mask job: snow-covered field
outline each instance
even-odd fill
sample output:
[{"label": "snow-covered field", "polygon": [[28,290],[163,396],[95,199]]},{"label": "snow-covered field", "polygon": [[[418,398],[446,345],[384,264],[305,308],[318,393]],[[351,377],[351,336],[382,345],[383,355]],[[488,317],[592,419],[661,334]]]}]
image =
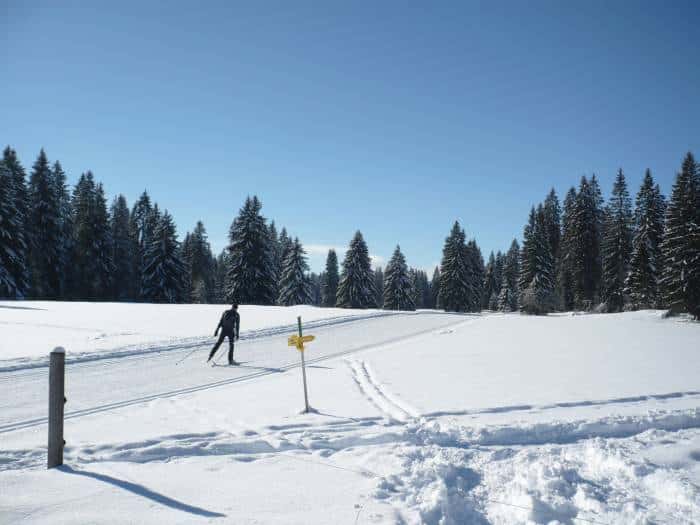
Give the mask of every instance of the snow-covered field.
[{"label": "snow-covered field", "polygon": [[[1,307],[2,352],[13,346],[8,336],[28,349],[0,362],[0,465],[0,523],[203,523],[700,523],[700,323],[663,318],[651,311],[610,315],[560,315],[537,318],[496,314],[479,316],[421,313],[384,316],[361,311],[243,307],[241,342],[235,350],[241,367],[204,365],[220,306],[141,306],[137,314],[122,309],[116,326],[108,329],[103,320],[122,305],[15,303],[9,306],[50,307],[55,314],[32,319],[30,309],[10,318]],[[47,369],[37,358],[51,345],[80,343],[67,368],[66,467],[45,471]],[[307,349],[310,403],[318,412],[302,415],[303,397],[297,351],[285,343],[299,310],[317,339]],[[73,326],[116,335],[90,347],[90,338]],[[123,341],[120,331],[137,332],[142,339]],[[160,332],[171,314],[177,329]]]}]

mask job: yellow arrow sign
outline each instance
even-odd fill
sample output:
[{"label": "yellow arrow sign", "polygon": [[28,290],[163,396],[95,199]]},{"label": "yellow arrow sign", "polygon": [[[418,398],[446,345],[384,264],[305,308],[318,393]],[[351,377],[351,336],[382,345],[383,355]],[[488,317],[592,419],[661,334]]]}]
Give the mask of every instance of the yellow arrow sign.
[{"label": "yellow arrow sign", "polygon": [[298,350],[303,351],[304,349],[304,343],[310,342],[314,340],[316,336],[310,335],[302,336],[301,338],[297,335],[293,335],[288,338],[288,346],[292,346],[297,348]]}]

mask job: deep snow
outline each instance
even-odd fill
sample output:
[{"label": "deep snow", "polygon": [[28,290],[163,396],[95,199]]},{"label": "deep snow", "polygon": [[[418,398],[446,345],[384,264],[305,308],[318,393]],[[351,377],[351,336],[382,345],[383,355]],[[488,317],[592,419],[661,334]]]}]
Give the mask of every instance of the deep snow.
[{"label": "deep snow", "polygon": [[[299,414],[303,401],[297,351],[286,346],[286,336],[272,329],[242,343],[235,354],[248,368],[206,367],[203,362],[210,339],[180,366],[173,363],[191,350],[180,349],[73,363],[67,367],[67,413],[75,412],[66,422],[66,469],[45,471],[45,367],[0,372],[4,400],[0,402],[0,522],[55,523],[202,523],[700,523],[700,354],[700,324],[661,318],[659,311],[611,315],[522,317],[518,315],[461,316],[419,313],[323,325],[307,331],[318,337],[307,349],[310,400],[318,414]],[[265,327],[291,324],[277,309],[254,308]]]}]

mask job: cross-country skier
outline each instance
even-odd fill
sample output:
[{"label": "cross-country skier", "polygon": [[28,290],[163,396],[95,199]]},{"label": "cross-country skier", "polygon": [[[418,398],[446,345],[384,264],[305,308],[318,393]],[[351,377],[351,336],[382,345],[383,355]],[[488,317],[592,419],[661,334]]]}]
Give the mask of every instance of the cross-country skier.
[{"label": "cross-country skier", "polygon": [[228,361],[230,365],[238,364],[233,359],[234,345],[234,341],[239,339],[240,316],[237,310],[239,305],[233,304],[230,310],[226,310],[223,314],[217,327],[214,335],[216,338],[221,328],[221,333],[216,343],[212,349],[207,360],[208,363],[215,354],[225,338],[228,337],[229,343]]}]

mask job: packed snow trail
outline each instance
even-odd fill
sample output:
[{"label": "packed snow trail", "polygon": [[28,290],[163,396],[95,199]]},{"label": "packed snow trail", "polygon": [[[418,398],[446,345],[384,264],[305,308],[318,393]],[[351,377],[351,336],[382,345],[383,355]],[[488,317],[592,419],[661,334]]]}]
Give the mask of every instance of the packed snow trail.
[{"label": "packed snow trail", "polygon": [[[213,338],[199,345],[202,349],[178,365],[174,364],[183,356],[183,351],[174,351],[170,347],[159,353],[152,351],[144,354],[70,363],[66,366],[66,419],[107,411],[153,400],[227,385],[285,371],[300,365],[297,350],[286,346],[286,338],[266,336],[287,333],[281,330],[271,330],[265,337],[240,341],[236,344],[235,359],[242,364],[236,367],[222,366],[209,367],[205,362],[208,352],[214,342]],[[418,313],[378,318],[374,316],[360,320],[344,320],[340,323],[325,322],[312,329],[316,339],[306,352],[307,364],[311,366],[318,361],[400,341],[464,322],[469,319],[459,315]],[[0,372],[0,382],[5,394],[0,397],[0,433],[46,424],[48,368]],[[227,348],[224,343],[215,358],[224,363]],[[185,346],[191,352],[192,346]]]},{"label": "packed snow trail", "polygon": [[[68,345],[69,352],[66,360],[67,364],[75,365],[79,363],[116,359],[133,358],[137,359],[152,354],[159,354],[164,352],[183,353],[188,350],[196,349],[204,345],[209,345],[212,337],[190,337],[172,341],[165,341],[130,345],[109,350],[76,353],[71,351]],[[338,316],[312,320],[304,323],[305,329],[314,329],[326,326],[332,326],[364,320],[396,315],[407,315],[394,312],[378,312],[374,311],[366,314],[361,314]],[[8,359],[0,361],[0,373],[14,371],[32,370],[47,367],[49,363],[48,350],[45,356],[28,358],[28,357]],[[297,322],[290,324],[242,331],[240,341],[254,340],[269,336],[297,333]]]}]

